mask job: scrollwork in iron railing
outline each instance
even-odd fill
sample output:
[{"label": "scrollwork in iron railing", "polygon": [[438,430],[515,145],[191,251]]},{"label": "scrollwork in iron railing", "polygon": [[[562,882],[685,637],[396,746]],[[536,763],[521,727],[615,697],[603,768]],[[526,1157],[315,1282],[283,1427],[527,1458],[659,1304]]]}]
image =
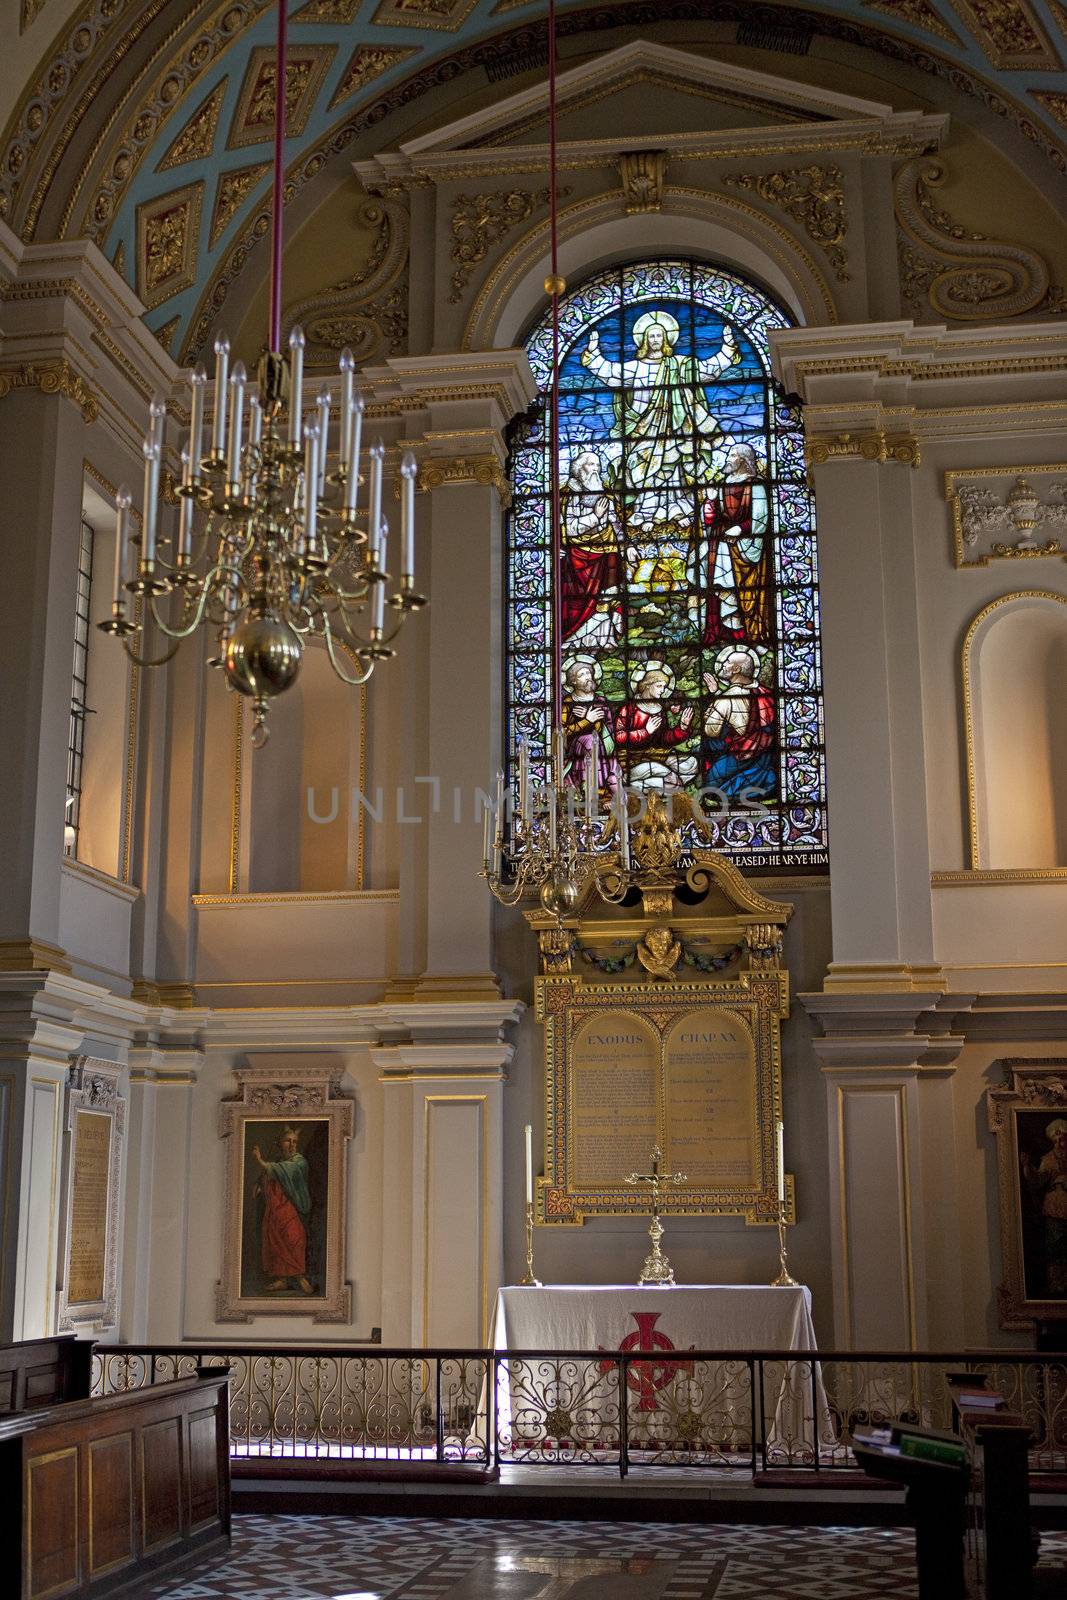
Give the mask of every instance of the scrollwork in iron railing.
[{"label": "scrollwork in iron railing", "polygon": [[716,1361],[688,1360],[670,1364],[668,1371],[645,1363],[630,1363],[627,1374],[629,1455],[636,1465],[686,1464],[722,1467],[747,1466],[752,1462],[752,1365],[746,1357]]},{"label": "scrollwork in iron railing", "polygon": [[497,1448],[500,1459],[515,1463],[549,1459],[558,1464],[617,1460],[622,1447],[620,1388],[622,1360],[614,1355],[602,1359],[567,1356],[501,1354],[496,1361]]}]

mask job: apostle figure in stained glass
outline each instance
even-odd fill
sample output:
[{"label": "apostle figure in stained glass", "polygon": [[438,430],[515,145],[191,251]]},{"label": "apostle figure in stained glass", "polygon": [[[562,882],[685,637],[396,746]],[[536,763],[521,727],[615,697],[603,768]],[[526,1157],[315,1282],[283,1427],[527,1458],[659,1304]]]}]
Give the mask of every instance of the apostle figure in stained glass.
[{"label": "apostle figure in stained glass", "polygon": [[698,544],[700,571],[697,582],[703,581],[706,597],[703,643],[710,647],[732,639],[764,644],[771,639],[773,578],[767,536],[770,505],[765,484],[760,481],[760,467],[753,447],[743,443],[731,449],[720,481],[709,486],[702,508],[702,538]]},{"label": "apostle figure in stained glass", "polygon": [[621,779],[616,757],[612,710],[598,688],[602,672],[599,664],[591,655],[583,654],[565,660],[563,664],[563,692],[562,714],[566,770],[565,783],[575,789],[583,789],[589,753],[595,750],[599,791],[613,796]]},{"label": "apostle figure in stained glass", "polygon": [[562,638],[566,643],[605,644],[617,639],[623,622],[619,593],[625,577],[620,546],[622,520],[616,497],[608,492],[604,484],[600,459],[593,450],[579,452],[571,461],[569,473],[561,492],[561,514],[563,534],[561,577]]},{"label": "apostle figure in stained glass", "polygon": [[679,751],[690,739],[694,713],[692,705],[679,703],[671,698],[676,679],[670,667],[660,661],[650,661],[643,668],[634,686],[633,696],[625,701],[618,713],[615,728],[615,740],[618,747],[637,757],[629,768],[630,781],[644,789],[666,792],[686,787],[696,779],[698,768],[697,756]]},{"label": "apostle figure in stained glass", "polygon": [[761,680],[763,665],[757,652],[749,646],[727,646],[717,654],[713,668],[703,676],[711,698],[704,717],[706,786],[729,799],[746,799],[751,805],[773,797],[775,783],[773,756],[775,717],[774,696]]}]

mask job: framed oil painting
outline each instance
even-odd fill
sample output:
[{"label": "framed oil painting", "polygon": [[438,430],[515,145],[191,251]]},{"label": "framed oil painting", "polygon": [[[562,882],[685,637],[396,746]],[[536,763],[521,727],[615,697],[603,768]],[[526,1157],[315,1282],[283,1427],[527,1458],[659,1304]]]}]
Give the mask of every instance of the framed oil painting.
[{"label": "framed oil painting", "polygon": [[996,1137],[1004,1280],[998,1291],[998,1311],[1002,1328],[1029,1329],[1037,1322],[1067,1321],[1067,1059],[1045,1060],[1024,1059],[1004,1062],[1010,1083],[987,1091],[988,1124]]},{"label": "framed oil painting", "polygon": [[250,1068],[236,1072],[241,1094],[221,1105],[220,1134],[228,1142],[226,1215],[222,1277],[217,1290],[217,1318],[221,1321],[249,1321],[258,1316],[303,1315],[318,1323],[351,1321],[351,1287],[344,1281],[347,1150],[353,1122],[353,1100],[335,1094],[339,1073],[308,1069],[282,1076],[277,1069]]}]

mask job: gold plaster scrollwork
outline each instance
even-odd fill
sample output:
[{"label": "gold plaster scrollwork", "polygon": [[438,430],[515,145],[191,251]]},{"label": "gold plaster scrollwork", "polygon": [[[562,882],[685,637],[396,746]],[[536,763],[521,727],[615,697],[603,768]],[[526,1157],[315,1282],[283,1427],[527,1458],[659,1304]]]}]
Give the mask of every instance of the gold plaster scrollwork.
[{"label": "gold plaster scrollwork", "polygon": [[62,394],[79,406],[86,424],[94,422],[99,414],[99,400],[81,376],[74,371],[66,361],[44,363],[26,363],[0,370],[0,399],[16,388],[38,388],[43,394]]},{"label": "gold plaster scrollwork", "polygon": [[822,166],[815,164],[802,168],[790,168],[763,174],[736,174],[725,176],[723,181],[727,186],[749,190],[768,202],[785,209],[794,220],[803,226],[809,238],[823,249],[839,282],[848,282],[850,277],[844,241],[848,225],[842,170],[836,165]]},{"label": "gold plaster scrollwork", "polygon": [[510,229],[527,220],[535,210],[548,204],[550,191],[544,188],[536,191],[514,190],[471,195],[459,194],[453,202],[451,259],[454,264],[450,301],[456,304],[460,301],[476,266],[486,259],[491,245],[503,238]]},{"label": "gold plaster scrollwork", "polygon": [[1067,306],[1063,290],[1050,285],[1048,267],[1037,251],[966,229],[938,204],[934,191],[946,180],[946,170],[942,162],[917,159],[904,164],[894,179],[895,212],[901,235],[900,248],[901,283],[904,296],[914,306],[926,301],[937,316],[963,321],[997,320],[1038,310],[1061,313]]},{"label": "gold plaster scrollwork", "polygon": [[400,353],[406,348],[408,331],[408,252],[409,224],[406,203],[394,197],[376,196],[363,205],[360,219],[375,231],[369,258],[356,273],[286,308],[285,331],[298,322],[305,329],[308,365],[333,365],[340,350],[348,345],[361,365],[382,355]]},{"label": "gold plaster scrollwork", "polygon": [[666,177],[667,157],[663,151],[645,151],[641,152],[625,152],[619,156],[619,168],[627,214],[661,211]]},{"label": "gold plaster scrollwork", "polygon": [[891,461],[917,468],[922,462],[919,441],[912,435],[891,435],[879,430],[863,433],[840,433],[830,436],[814,436],[807,439],[805,445],[805,461],[809,470],[834,459],[858,459],[883,464]]},{"label": "gold plaster scrollwork", "polygon": [[419,492],[426,492],[445,486],[474,483],[495,488],[499,494],[504,508],[511,504],[511,485],[499,461],[492,455],[446,457],[425,460],[420,467],[417,485]]}]

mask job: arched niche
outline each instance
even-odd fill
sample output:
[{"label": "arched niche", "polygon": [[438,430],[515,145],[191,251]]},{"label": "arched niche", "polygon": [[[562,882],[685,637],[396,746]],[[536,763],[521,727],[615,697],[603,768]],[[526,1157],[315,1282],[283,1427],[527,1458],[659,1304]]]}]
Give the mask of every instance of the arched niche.
[{"label": "arched niche", "polygon": [[[670,188],[660,212],[620,216],[617,193],[598,196],[563,209],[559,219],[561,272],[574,283],[599,268],[623,261],[678,254],[720,265],[763,285],[787,306],[801,325],[836,324],[838,316],[833,294],[815,261],[791,234],[742,200],[695,190]],[[541,221],[500,259],[477,297],[463,335],[463,349],[513,348],[521,343],[526,328],[545,308],[544,282],[550,246],[548,223]]]},{"label": "arched niche", "polygon": [[249,829],[247,889],[253,893],[324,893],[357,889],[363,887],[365,811],[353,798],[364,790],[366,751],[366,691],[343,682],[333,670],[325,650],[314,643],[306,645],[296,683],[271,703],[270,736],[264,748],[246,753],[250,774],[247,825]]},{"label": "arched niche", "polygon": [[1006,594],[985,607],[972,621],[964,641],[962,666],[971,859],[972,869],[1042,870],[1067,866],[1067,696],[1067,597],[1047,590]]}]

